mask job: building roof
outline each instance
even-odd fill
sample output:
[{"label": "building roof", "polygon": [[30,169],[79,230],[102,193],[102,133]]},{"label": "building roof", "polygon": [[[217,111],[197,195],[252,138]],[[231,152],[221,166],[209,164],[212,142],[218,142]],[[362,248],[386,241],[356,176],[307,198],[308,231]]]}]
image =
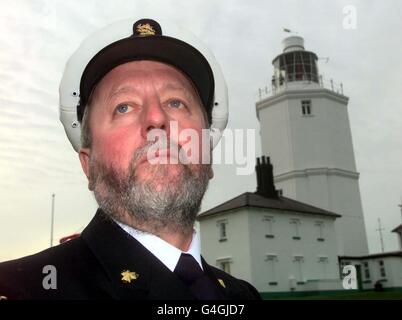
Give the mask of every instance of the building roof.
[{"label": "building roof", "polygon": [[393,251],[389,252],[386,252],[374,254],[371,254],[363,256],[339,256],[339,259],[345,260],[346,259],[353,259],[351,260],[362,259],[378,258],[391,257],[402,257],[402,251]]},{"label": "building roof", "polygon": [[261,195],[257,193],[246,192],[215,207],[200,214],[197,218],[199,220],[213,215],[232,210],[249,207],[256,208],[261,208],[274,209],[284,211],[291,211],[296,213],[300,213],[318,215],[326,216],[336,218],[341,217],[341,215],[294,200],[280,196],[276,198],[272,198]]},{"label": "building roof", "polygon": [[392,232],[396,232],[400,233],[401,232],[402,234],[402,224],[400,225],[391,231]]}]

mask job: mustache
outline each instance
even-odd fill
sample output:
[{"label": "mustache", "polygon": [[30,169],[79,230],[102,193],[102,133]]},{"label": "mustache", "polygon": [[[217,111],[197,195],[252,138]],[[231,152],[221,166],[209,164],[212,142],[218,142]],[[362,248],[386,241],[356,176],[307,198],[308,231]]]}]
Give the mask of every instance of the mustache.
[{"label": "mustache", "polygon": [[[178,154],[180,154],[182,149],[182,146],[175,142],[169,139],[165,145],[161,145],[158,141],[153,142],[151,141],[146,143],[141,147],[140,147],[135,151],[131,160],[131,167],[135,167],[142,158],[147,155],[149,150],[156,145],[160,145],[159,146],[156,150],[161,150],[165,149],[163,146],[166,146],[166,149],[171,149],[179,151],[178,152]],[[181,156],[186,156],[184,151]]]}]

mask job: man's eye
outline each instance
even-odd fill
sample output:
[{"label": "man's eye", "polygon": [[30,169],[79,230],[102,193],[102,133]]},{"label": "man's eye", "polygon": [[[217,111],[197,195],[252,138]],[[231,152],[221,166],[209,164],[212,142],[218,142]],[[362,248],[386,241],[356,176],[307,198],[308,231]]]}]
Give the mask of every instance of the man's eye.
[{"label": "man's eye", "polygon": [[117,112],[123,114],[128,112],[132,109],[131,108],[128,104],[120,104],[122,105],[118,105],[116,109]]},{"label": "man's eye", "polygon": [[173,108],[180,109],[178,108],[183,108],[185,106],[184,103],[183,103],[179,100],[172,100],[170,101],[169,101],[168,105]]}]

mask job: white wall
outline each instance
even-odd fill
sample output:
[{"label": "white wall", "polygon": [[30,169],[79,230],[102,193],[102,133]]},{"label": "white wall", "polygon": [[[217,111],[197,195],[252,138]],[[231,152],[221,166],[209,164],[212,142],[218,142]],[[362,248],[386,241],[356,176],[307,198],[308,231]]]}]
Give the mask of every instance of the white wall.
[{"label": "white wall", "polygon": [[[317,216],[297,214],[289,212],[286,213],[278,211],[253,208],[248,210],[250,211],[250,226],[253,231],[251,235],[251,243],[252,270],[253,284],[261,291],[278,292],[290,290],[289,278],[293,276],[297,280],[339,279],[339,270],[337,262],[337,256],[335,240],[334,219],[321,216]],[[274,238],[265,238],[265,226],[263,220],[265,216],[274,216],[273,230]],[[301,239],[297,240],[292,239],[294,233],[294,229],[290,222],[294,217],[300,220],[299,230]],[[267,254],[277,254],[277,259],[275,270],[275,278],[271,279],[271,262],[266,260]],[[318,227],[314,225],[318,220],[324,223],[323,233],[325,241],[321,242],[317,241],[318,235]],[[295,256],[303,256],[303,261],[301,262],[302,274],[302,279],[298,279],[300,276],[297,267],[297,263],[293,261]],[[296,291],[305,291],[304,285],[296,285]],[[326,263],[318,262],[320,256],[329,258]],[[278,282],[275,286],[269,285],[269,282]]]},{"label": "white wall", "polygon": [[386,259],[384,259],[386,274],[387,272],[387,279],[389,279],[389,283],[390,284],[386,283],[387,288],[389,286],[402,288],[402,258],[394,257],[390,257]]},{"label": "white wall", "polygon": [[[232,274],[241,279],[251,282],[251,266],[250,243],[250,231],[247,211],[236,211],[234,212],[229,212],[217,215],[200,221],[201,252],[206,261],[210,264],[218,267],[218,260],[227,257],[231,260],[230,268]],[[219,242],[219,236],[218,221],[227,220],[226,230],[227,234],[227,240],[223,242]]]},{"label": "white wall", "polygon": [[[207,261],[213,265],[217,259],[224,257],[230,257],[232,261],[231,272],[233,276],[249,281],[261,292],[279,292],[290,291],[289,277],[294,277],[296,281],[320,280],[324,279],[333,281],[326,282],[328,286],[334,285],[333,289],[337,289],[339,285],[339,271],[336,247],[334,223],[334,219],[329,217],[285,212],[268,209],[249,208],[233,212],[216,215],[200,221],[200,228],[202,252]],[[219,232],[217,222],[227,219],[227,241],[219,243]],[[274,238],[266,238],[266,224],[264,220],[267,217],[273,217],[273,232]],[[301,240],[293,240],[294,231],[293,225],[289,221],[294,218],[300,219],[299,231]],[[275,278],[271,278],[271,262],[267,261],[267,254],[274,254],[278,256],[275,265]],[[294,261],[295,256],[302,256],[302,279],[298,279],[297,265]],[[323,230],[324,242],[317,241],[319,234],[318,227],[314,224],[318,221],[324,223]],[[297,285],[295,281],[296,292],[308,290],[311,286]],[[327,262],[318,262],[320,257],[328,257]],[[277,285],[269,285],[269,282],[277,282]]]},{"label": "white wall", "polygon": [[[272,156],[275,175],[299,169],[321,167],[337,168],[349,171],[356,171],[355,161],[350,127],[347,108],[347,98],[343,98],[325,89],[306,89],[289,91],[281,95],[272,97],[257,104],[258,113],[260,122],[262,150],[264,154]],[[301,100],[310,99],[312,103],[312,116],[303,116],[301,109]]]},{"label": "white wall", "polygon": [[289,100],[282,100],[259,111],[260,130],[261,134],[262,154],[270,157],[274,171],[274,175],[286,172],[292,171],[294,167],[293,160],[294,160],[289,115]]}]

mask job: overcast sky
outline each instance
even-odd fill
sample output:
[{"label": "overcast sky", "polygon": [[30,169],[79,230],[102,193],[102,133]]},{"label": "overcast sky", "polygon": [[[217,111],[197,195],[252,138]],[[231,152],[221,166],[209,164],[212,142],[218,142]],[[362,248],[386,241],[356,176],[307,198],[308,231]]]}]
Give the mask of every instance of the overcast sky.
[{"label": "overcast sky", "polygon": [[[376,219],[382,218],[386,251],[398,249],[396,235],[389,231],[401,223],[401,214],[397,205],[401,202],[402,188],[402,65],[401,61],[402,51],[402,4],[398,1],[273,1],[206,1],[156,1],[119,0],[109,1],[37,1],[0,1],[0,261],[35,253],[50,246],[50,230],[51,194],[56,193],[55,214],[55,241],[66,235],[81,231],[95,213],[96,204],[92,195],[87,189],[87,182],[75,153],[68,141],[58,117],[58,88],[66,60],[85,37],[96,29],[116,20],[132,17],[164,17],[184,26],[202,38],[210,47],[221,64],[229,88],[231,128],[260,128],[255,111],[258,88],[268,85],[273,71],[271,60],[282,51],[281,40],[288,35],[282,31],[283,27],[297,31],[305,40],[305,49],[313,51],[321,58],[330,57],[328,63],[324,58],[319,60],[320,74],[343,83],[345,94],[350,97],[349,112],[364,211],[371,253],[381,251]],[[215,174],[203,204],[203,211],[243,192],[255,190],[255,176],[237,176],[233,166],[216,165]],[[345,29],[343,8],[348,5],[355,5],[357,16],[356,29]],[[260,152],[260,139],[257,135],[256,144],[257,156]]]}]

